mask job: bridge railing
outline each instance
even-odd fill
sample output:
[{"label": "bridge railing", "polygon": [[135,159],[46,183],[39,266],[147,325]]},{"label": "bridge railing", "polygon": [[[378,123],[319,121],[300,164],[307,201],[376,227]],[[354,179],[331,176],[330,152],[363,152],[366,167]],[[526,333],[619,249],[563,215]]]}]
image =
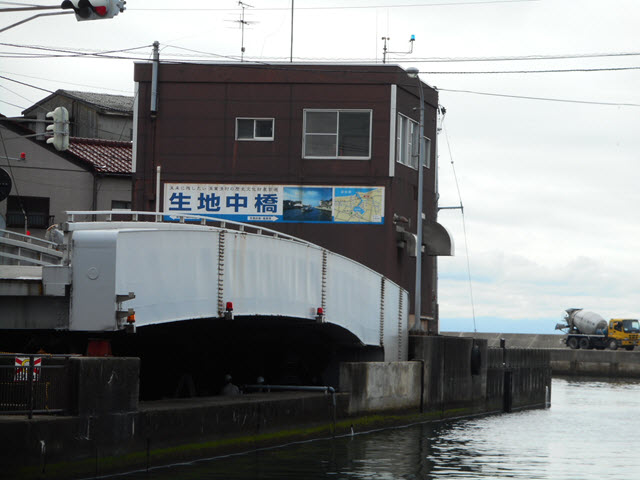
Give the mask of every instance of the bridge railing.
[{"label": "bridge railing", "polygon": [[60,244],[35,237],[21,234],[7,230],[0,230],[0,265],[34,265],[38,266],[49,265],[56,265],[60,264],[64,255]]},{"label": "bridge railing", "polygon": [[311,246],[321,248],[317,245],[288,234],[264,227],[225,219],[221,219],[209,216],[171,212],[154,212],[119,210],[105,210],[103,211],[66,211],[67,221],[64,227],[70,230],[75,230],[79,227],[72,225],[77,222],[105,222],[113,225],[113,228],[118,228],[122,223],[141,222],[148,223],[151,229],[155,223],[169,223],[188,224],[214,227],[223,229],[269,236],[286,239]]},{"label": "bridge railing", "polygon": [[70,412],[70,378],[69,355],[25,354],[0,354],[0,414],[25,414],[30,418],[35,414],[52,414]]}]

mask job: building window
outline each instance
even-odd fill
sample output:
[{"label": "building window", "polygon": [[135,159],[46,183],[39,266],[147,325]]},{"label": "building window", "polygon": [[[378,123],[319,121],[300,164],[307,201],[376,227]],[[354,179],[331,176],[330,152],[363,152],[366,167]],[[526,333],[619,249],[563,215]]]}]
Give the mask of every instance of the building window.
[{"label": "building window", "polygon": [[111,209],[114,210],[131,210],[131,202],[129,201],[117,200],[112,200],[111,203]]},{"label": "building window", "polygon": [[274,141],[274,118],[236,118],[236,140],[249,141]]},{"label": "building window", "polygon": [[371,159],[371,136],[372,110],[304,110],[304,119],[303,158]]},{"label": "building window", "polygon": [[53,222],[53,216],[49,216],[49,198],[41,197],[9,196],[7,200],[7,213],[6,218],[7,227],[25,227],[25,218],[24,214],[26,211],[27,219],[27,224],[28,228],[48,228]]},{"label": "building window", "polygon": [[418,164],[419,144],[419,123],[414,121],[407,117],[399,114],[397,125],[397,143],[396,147],[397,161],[412,168],[417,169]]}]

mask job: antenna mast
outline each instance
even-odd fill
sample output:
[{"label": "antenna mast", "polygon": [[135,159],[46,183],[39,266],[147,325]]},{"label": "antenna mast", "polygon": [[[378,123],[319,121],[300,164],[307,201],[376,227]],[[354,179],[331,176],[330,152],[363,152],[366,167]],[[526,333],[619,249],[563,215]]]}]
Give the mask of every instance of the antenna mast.
[{"label": "antenna mast", "polygon": [[244,55],[245,51],[244,42],[244,35],[245,25],[252,23],[245,20],[245,10],[248,6],[249,9],[254,7],[250,5],[241,1],[238,1],[238,5],[240,6],[242,10],[240,18],[237,22],[241,27],[241,62],[243,62]]}]

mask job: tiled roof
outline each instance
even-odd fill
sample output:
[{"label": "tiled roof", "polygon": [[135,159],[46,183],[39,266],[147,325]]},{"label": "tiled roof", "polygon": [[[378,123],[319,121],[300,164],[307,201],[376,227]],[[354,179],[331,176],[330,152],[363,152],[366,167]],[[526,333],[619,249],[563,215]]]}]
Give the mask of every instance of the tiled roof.
[{"label": "tiled roof", "polygon": [[117,95],[88,92],[64,90],[59,90],[55,93],[65,94],[70,97],[72,97],[84,102],[101,107],[106,110],[114,110],[133,114],[133,109],[134,97],[132,96]]},{"label": "tiled roof", "polygon": [[22,112],[25,116],[56,96],[62,96],[87,104],[91,105],[95,108],[106,112],[119,113],[126,115],[133,115],[134,96],[117,95],[89,92],[75,91],[59,89],[57,91],[44,98],[35,104],[26,109]]},{"label": "tiled roof", "polygon": [[82,161],[92,165],[95,170],[100,173],[115,174],[132,174],[132,143],[98,139],[74,138],[70,138],[68,151]]}]

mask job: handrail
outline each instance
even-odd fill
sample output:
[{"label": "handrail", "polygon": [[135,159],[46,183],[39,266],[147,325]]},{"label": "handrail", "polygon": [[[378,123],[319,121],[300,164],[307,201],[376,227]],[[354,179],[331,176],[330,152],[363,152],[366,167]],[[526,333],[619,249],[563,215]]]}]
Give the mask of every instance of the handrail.
[{"label": "handrail", "polygon": [[0,240],[4,237],[7,239],[12,239],[11,237],[17,237],[12,240],[19,241],[41,247],[54,249],[58,247],[57,243],[36,237],[28,235],[21,234],[13,231],[8,230],[0,229]]},{"label": "handrail", "polygon": [[[66,211],[69,223],[81,223],[74,218],[80,215],[92,216],[93,217],[103,215],[107,217],[107,222],[112,222],[113,215],[122,216],[132,216],[131,220],[116,220],[116,222],[145,222],[138,217],[153,217],[153,219],[147,222],[173,224],[177,223],[184,224],[188,220],[199,221],[199,225],[205,226],[209,223],[215,223],[219,225],[219,228],[230,230],[229,226],[236,227],[237,232],[245,232],[249,228],[259,235],[266,233],[276,238],[282,238],[322,249],[318,245],[285,233],[264,227],[236,221],[201,215],[190,214],[171,212],[154,212],[119,210],[104,210],[100,211]],[[173,217],[179,219],[175,221],[164,220],[164,217]]]}]

